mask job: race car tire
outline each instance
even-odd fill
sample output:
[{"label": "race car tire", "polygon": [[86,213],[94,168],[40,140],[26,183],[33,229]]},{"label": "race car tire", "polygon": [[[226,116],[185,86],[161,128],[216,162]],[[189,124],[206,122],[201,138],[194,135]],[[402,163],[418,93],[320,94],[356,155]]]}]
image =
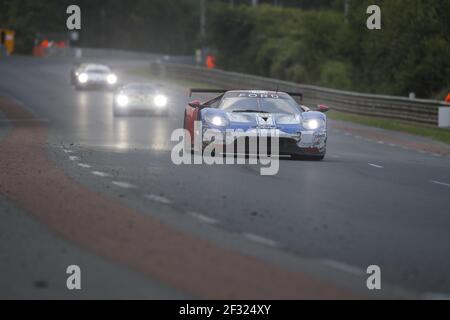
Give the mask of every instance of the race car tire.
[{"label": "race car tire", "polygon": [[325,157],[325,154],[321,155],[302,155],[294,154],[296,155],[291,155],[291,159],[294,160],[298,160],[315,161],[323,161]]},{"label": "race car tire", "polygon": [[325,155],[320,155],[322,156],[311,156],[310,159],[312,161],[323,161],[325,157]]},{"label": "race car tire", "polygon": [[123,117],[127,115],[127,114],[122,111],[118,111],[120,110],[115,106],[113,106],[113,116],[116,117]]},{"label": "race car tire", "polygon": [[[192,154],[199,154],[199,151],[194,150],[194,143],[193,145],[189,138],[191,137],[189,137],[185,137],[184,140],[184,152]],[[186,123],[186,112],[185,112],[183,120],[183,127],[185,131],[185,133],[187,132]]]}]

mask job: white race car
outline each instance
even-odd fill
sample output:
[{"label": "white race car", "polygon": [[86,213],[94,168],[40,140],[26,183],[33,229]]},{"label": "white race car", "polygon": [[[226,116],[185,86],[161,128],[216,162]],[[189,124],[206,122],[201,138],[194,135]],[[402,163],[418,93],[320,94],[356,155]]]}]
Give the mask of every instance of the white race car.
[{"label": "white race car", "polygon": [[[289,156],[294,159],[308,159],[321,161],[325,157],[327,145],[327,118],[325,114],[329,109],[326,105],[318,105],[316,109],[312,110],[296,101],[293,97],[300,99],[304,96],[300,93],[288,93],[276,91],[251,90],[191,89],[191,94],[196,93],[204,94],[209,93],[219,94],[214,99],[204,102],[197,100],[191,102],[185,107],[184,126],[191,139],[191,150],[203,151],[208,145],[230,145],[235,154],[239,153],[239,145],[244,146],[241,150],[248,154],[252,153],[250,140],[256,141],[262,137],[266,137],[271,133],[275,133],[279,143],[279,154]],[[231,141],[224,138],[231,133]]]},{"label": "white race car", "polygon": [[163,92],[160,86],[145,82],[143,83],[133,83],[127,84],[119,88],[118,89],[115,95],[113,104],[114,116],[123,116],[131,114],[134,111],[141,111],[155,115],[168,116],[168,97]]},{"label": "white race car", "polygon": [[99,64],[94,64],[84,63],[74,67],[71,71],[71,84],[73,85],[78,89],[91,88],[95,87],[106,88],[115,88],[118,82],[118,78],[116,74],[108,66]]}]

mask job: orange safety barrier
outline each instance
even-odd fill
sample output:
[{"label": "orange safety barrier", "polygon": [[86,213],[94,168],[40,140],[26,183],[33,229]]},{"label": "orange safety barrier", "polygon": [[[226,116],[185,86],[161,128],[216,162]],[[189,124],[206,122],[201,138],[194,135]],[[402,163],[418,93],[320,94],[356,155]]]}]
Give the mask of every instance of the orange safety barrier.
[{"label": "orange safety barrier", "polygon": [[206,59],[206,66],[208,69],[212,69],[216,68],[216,58],[212,55],[208,55]]}]

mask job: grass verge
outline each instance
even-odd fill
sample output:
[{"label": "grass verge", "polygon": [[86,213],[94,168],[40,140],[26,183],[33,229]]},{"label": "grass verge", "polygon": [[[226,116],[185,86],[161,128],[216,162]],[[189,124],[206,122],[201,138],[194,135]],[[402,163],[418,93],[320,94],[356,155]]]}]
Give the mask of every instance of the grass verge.
[{"label": "grass verge", "polygon": [[351,122],[380,128],[408,133],[431,138],[438,141],[450,144],[450,130],[430,125],[411,122],[393,119],[375,117],[352,114],[334,111],[330,111],[327,116],[332,119]]},{"label": "grass verge", "polygon": [[[399,120],[384,118],[359,115],[335,111],[331,111],[327,114],[330,119],[345,121],[390,130],[408,133],[426,137],[445,143],[450,144],[450,130],[448,129],[439,128],[435,126]],[[166,78],[162,80],[170,80],[182,86],[189,87],[199,87],[208,89],[216,87],[204,83],[187,80],[171,79]],[[130,69],[127,73],[134,75],[144,77],[150,80],[158,81],[158,78],[151,74],[150,70],[146,69]]]}]

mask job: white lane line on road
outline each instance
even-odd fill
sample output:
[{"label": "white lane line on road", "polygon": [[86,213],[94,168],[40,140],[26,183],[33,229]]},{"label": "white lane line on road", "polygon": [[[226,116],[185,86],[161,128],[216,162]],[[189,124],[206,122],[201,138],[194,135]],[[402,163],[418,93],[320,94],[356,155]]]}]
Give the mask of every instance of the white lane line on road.
[{"label": "white lane line on road", "polygon": [[405,146],[400,147],[405,150],[410,150],[410,148]]},{"label": "white lane line on road", "polygon": [[128,182],[122,181],[112,181],[112,184],[118,187],[126,189],[136,189],[138,188],[134,185]]},{"label": "white lane line on road", "polygon": [[101,177],[110,177],[111,175],[107,173],[99,171],[92,171],[91,173],[94,175]]},{"label": "white lane line on road", "polygon": [[277,247],[278,245],[278,243],[276,241],[266,238],[253,234],[249,233],[243,233],[243,236],[249,240],[250,240],[257,243],[272,247]]},{"label": "white lane line on road", "polygon": [[362,136],[358,135],[356,135],[355,138],[358,139],[362,139]]},{"label": "white lane line on road", "polygon": [[215,225],[219,223],[218,220],[214,219],[199,213],[195,212],[188,212],[188,216],[189,215],[194,218],[200,221],[208,224]]},{"label": "white lane line on road", "polygon": [[444,186],[449,187],[450,187],[450,184],[434,180],[430,181],[435,184]]},{"label": "white lane line on road", "polygon": [[166,204],[171,204],[172,202],[172,201],[162,196],[160,196],[152,194],[146,194],[145,197],[150,200],[161,203]]},{"label": "white lane line on road", "polygon": [[84,168],[91,168],[91,165],[86,164],[82,163],[78,163],[78,166]]},{"label": "white lane line on road", "polygon": [[392,143],[387,144],[391,147],[397,147],[397,145]]},{"label": "white lane line on road", "polygon": [[386,142],[380,140],[376,142],[379,144],[384,145],[385,143]]},{"label": "white lane line on road", "polygon": [[79,161],[80,159],[80,157],[76,156],[71,156],[68,158],[72,161]]},{"label": "white lane line on road", "polygon": [[63,150],[66,154],[70,154],[74,153],[74,151],[67,149],[63,149]]},{"label": "white lane line on road", "polygon": [[337,261],[329,259],[321,259],[319,261],[328,266],[349,273],[357,275],[361,275],[365,273],[362,269]]},{"label": "white lane line on road", "polygon": [[45,118],[30,119],[28,118],[16,118],[18,119],[14,119],[0,120],[0,123],[19,123],[23,122],[25,123],[29,122],[33,123],[34,122],[42,122],[46,123],[50,121],[49,120]]},{"label": "white lane line on road", "polygon": [[381,169],[384,167],[382,166],[370,163],[368,163],[370,166]]},{"label": "white lane line on road", "polygon": [[433,156],[437,157],[441,157],[441,154],[436,153],[432,153]]}]

